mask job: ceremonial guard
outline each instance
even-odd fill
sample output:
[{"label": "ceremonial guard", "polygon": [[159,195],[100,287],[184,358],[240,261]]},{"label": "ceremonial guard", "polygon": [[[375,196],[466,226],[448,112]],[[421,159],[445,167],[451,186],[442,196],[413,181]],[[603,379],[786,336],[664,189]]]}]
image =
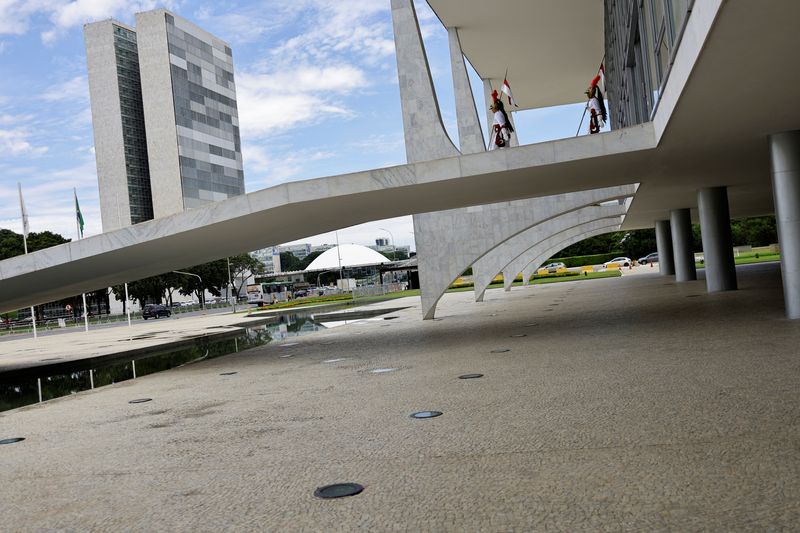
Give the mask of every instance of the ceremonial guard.
[{"label": "ceremonial guard", "polygon": [[589,100],[587,104],[590,113],[589,128],[589,134],[599,133],[600,129],[604,126],[607,119],[607,112],[605,107],[603,95],[598,85],[601,77],[598,73],[592,81],[585,93]]},{"label": "ceremonial guard", "polygon": [[506,147],[510,140],[510,136],[514,129],[506,113],[503,102],[499,98],[496,90],[492,92],[493,101],[489,108],[493,113],[493,122],[490,133],[489,150]]}]

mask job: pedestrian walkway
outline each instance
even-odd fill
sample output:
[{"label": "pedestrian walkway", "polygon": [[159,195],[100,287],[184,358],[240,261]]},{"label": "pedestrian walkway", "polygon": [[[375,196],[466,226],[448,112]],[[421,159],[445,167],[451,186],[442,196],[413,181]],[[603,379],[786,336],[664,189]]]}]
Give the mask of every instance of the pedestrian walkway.
[{"label": "pedestrian walkway", "polygon": [[[704,280],[679,284],[655,273],[487,292],[485,303],[475,304],[470,292],[445,294],[436,320],[420,322],[418,298],[385,303],[392,306],[413,305],[383,317],[268,345],[38,405],[0,413],[0,438],[25,437],[24,441],[0,446],[0,498],[11,530],[282,531],[679,531],[792,530],[800,520],[800,399],[799,321],[784,320],[778,264],[739,267],[740,291],[706,294]],[[315,498],[315,488],[339,481],[363,484],[363,493],[336,501]],[[443,412],[439,417],[417,421],[408,415],[425,409]],[[484,374],[479,379],[458,379],[470,373]]]}]

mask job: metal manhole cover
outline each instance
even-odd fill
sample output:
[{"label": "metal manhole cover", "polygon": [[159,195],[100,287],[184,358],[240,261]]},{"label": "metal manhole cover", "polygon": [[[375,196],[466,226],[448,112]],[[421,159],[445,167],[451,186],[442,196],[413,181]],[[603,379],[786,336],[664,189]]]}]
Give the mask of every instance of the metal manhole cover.
[{"label": "metal manhole cover", "polygon": [[509,350],[511,349],[507,349],[503,348],[505,349],[499,349],[491,350],[490,354],[491,353],[503,353],[511,351]]},{"label": "metal manhole cover", "polygon": [[476,373],[474,374],[467,374],[459,376],[458,375],[458,379],[466,380],[469,379],[477,379],[483,377],[483,374]]},{"label": "metal manhole cover", "polygon": [[410,415],[411,418],[420,419],[425,419],[437,417],[442,415],[443,413],[439,411],[422,411],[416,412]]},{"label": "metal manhole cover", "polygon": [[129,404],[135,404],[148,402],[153,400],[150,398],[139,398],[141,399],[136,399],[129,401]]},{"label": "metal manhole cover", "polygon": [[232,372],[228,372],[220,373],[221,376],[226,376],[238,374],[236,373],[238,372],[234,371]]},{"label": "metal manhole cover", "polygon": [[13,437],[15,438],[10,438],[0,439],[0,445],[12,444],[15,443],[25,440],[25,438],[19,437]]},{"label": "metal manhole cover", "polygon": [[324,499],[332,499],[356,495],[362,492],[365,488],[361,485],[356,483],[340,483],[336,484],[332,484],[317,488],[314,493],[314,496]]}]

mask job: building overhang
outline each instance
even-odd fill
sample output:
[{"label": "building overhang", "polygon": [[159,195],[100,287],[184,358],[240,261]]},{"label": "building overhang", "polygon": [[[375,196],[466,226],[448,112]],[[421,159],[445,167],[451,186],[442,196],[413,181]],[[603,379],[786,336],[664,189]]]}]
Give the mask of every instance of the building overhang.
[{"label": "building overhang", "polygon": [[445,27],[457,27],[462,51],[482,79],[489,79],[495,89],[501,87],[506,70],[516,100],[521,109],[539,108],[585,101],[583,92],[597,73],[604,54],[604,25],[603,2],[599,0],[497,0],[493,2],[482,0],[426,0]]}]

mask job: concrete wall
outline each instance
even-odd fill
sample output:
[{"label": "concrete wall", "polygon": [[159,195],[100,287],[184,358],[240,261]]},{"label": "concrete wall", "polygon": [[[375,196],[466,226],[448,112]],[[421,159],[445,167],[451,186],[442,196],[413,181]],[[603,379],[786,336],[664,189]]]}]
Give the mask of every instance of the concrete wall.
[{"label": "concrete wall", "polygon": [[181,212],[184,208],[179,161],[178,140],[174,106],[165,14],[165,10],[155,10],[136,14],[136,23],[142,92],[145,120],[147,131],[147,145],[153,203],[154,218],[158,218]]}]

